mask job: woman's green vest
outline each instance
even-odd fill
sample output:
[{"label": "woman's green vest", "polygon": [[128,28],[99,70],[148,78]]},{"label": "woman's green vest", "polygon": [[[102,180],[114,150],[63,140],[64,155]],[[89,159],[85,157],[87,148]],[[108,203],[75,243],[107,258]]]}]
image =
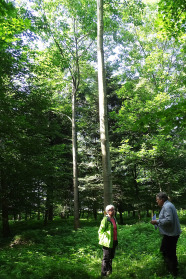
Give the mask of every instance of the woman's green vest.
[{"label": "woman's green vest", "polygon": [[[99,239],[99,244],[106,247],[111,248],[113,247],[113,225],[111,221],[110,222],[110,217],[106,216],[105,216],[101,222],[100,227],[98,231]],[[118,225],[117,227],[117,233],[118,231]],[[117,220],[114,217],[115,221]],[[117,221],[116,224],[117,226]]]}]

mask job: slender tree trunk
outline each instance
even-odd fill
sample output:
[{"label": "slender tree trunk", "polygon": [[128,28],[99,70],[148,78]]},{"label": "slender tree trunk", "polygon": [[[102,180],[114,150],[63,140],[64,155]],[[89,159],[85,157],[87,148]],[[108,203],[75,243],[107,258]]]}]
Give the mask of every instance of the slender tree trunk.
[{"label": "slender tree trunk", "polygon": [[47,197],[46,201],[45,212],[44,225],[47,225],[48,221],[52,221],[53,219],[53,188],[52,188],[53,186],[51,182],[47,187]]},{"label": "slender tree trunk", "polygon": [[77,229],[78,229],[80,225],[79,222],[79,203],[78,184],[78,178],[77,159],[77,140],[76,121],[76,89],[73,82],[72,95],[72,144],[73,162],[73,178],[74,196],[74,228]]},{"label": "slender tree trunk", "polygon": [[9,237],[10,235],[9,219],[8,216],[8,199],[7,186],[6,179],[5,181],[3,174],[1,177],[1,196],[2,212],[2,231],[3,237]]},{"label": "slender tree trunk", "polygon": [[44,217],[44,225],[46,226],[48,222],[48,209],[46,207]]},{"label": "slender tree trunk", "polygon": [[97,206],[95,205],[93,205],[93,211],[94,219],[97,220]]},{"label": "slender tree trunk", "polygon": [[5,201],[4,201],[2,205],[2,229],[3,237],[7,237],[10,236],[10,230],[8,216],[8,207]]},{"label": "slender tree trunk", "polygon": [[72,143],[73,163],[73,177],[74,197],[74,227],[76,231],[80,226],[79,215],[79,198],[78,179],[78,174],[77,153],[77,138],[76,117],[76,105],[77,107],[76,101],[76,97],[79,85],[80,79],[79,63],[78,50],[78,44],[76,35],[77,31],[76,20],[74,17],[73,28],[74,26],[74,36],[75,46],[76,50],[75,53],[74,74],[72,74]]},{"label": "slender tree trunk", "polygon": [[[78,48],[77,29],[77,25],[75,17],[73,20],[73,26],[75,49],[75,54],[73,51],[72,58],[73,62],[69,64],[68,68],[72,79],[72,146],[73,168],[73,177],[74,199],[74,228],[77,229],[80,227],[79,215],[79,211],[78,182],[78,176],[77,155],[77,139],[76,118],[76,93],[77,95],[80,79],[79,63]],[[54,40],[59,50],[62,57],[62,58],[66,59],[64,54],[64,50],[63,48],[54,37]],[[74,45],[72,45],[73,49]]]},{"label": "slender tree trunk", "polygon": [[112,203],[112,183],[111,174],[110,153],[109,148],[108,125],[107,105],[106,90],[105,73],[104,62],[103,39],[103,0],[97,0],[97,45],[98,67],[98,78],[99,100],[99,106],[100,128],[100,138],[101,142],[102,160],[103,175],[104,193],[104,207],[109,204]]},{"label": "slender tree trunk", "polygon": [[123,224],[123,218],[122,213],[123,212],[119,211],[120,220],[120,224]]}]

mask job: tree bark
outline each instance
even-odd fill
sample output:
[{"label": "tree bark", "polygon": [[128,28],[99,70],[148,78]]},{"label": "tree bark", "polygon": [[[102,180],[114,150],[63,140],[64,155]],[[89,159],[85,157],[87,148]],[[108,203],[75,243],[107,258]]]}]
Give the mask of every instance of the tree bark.
[{"label": "tree bark", "polygon": [[72,95],[72,144],[73,162],[73,178],[74,196],[74,228],[77,229],[79,228],[79,204],[78,185],[78,177],[77,158],[77,140],[76,121],[76,89],[73,82]]},{"label": "tree bark", "polygon": [[5,179],[4,178],[3,173],[1,176],[1,196],[2,212],[2,231],[3,237],[9,237],[10,235],[10,230],[8,214],[8,197],[7,184]]},{"label": "tree bark", "polygon": [[52,188],[53,186],[51,182],[47,187],[47,196],[46,201],[45,212],[44,225],[47,225],[48,221],[52,221],[53,219],[53,188]]},{"label": "tree bark", "polygon": [[103,39],[103,0],[97,0],[97,39],[98,73],[98,79],[99,101],[99,107],[100,129],[100,136],[102,156],[103,179],[104,191],[104,206],[105,208],[108,204],[112,203],[112,183],[111,174],[110,153],[109,146],[108,125],[107,102],[106,91],[105,70],[104,66],[104,62]]}]

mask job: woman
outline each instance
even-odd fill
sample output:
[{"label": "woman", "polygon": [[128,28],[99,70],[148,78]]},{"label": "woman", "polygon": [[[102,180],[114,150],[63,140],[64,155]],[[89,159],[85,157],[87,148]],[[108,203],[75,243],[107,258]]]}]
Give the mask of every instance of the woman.
[{"label": "woman", "polygon": [[115,213],[115,209],[113,205],[107,205],[106,209],[105,210],[107,215],[105,216],[101,222],[100,227],[98,232],[99,236],[99,244],[103,246],[103,254],[102,267],[101,274],[102,276],[106,276],[112,273],[112,259],[114,258],[116,246],[118,245],[117,234],[117,223],[115,217],[114,218]]}]

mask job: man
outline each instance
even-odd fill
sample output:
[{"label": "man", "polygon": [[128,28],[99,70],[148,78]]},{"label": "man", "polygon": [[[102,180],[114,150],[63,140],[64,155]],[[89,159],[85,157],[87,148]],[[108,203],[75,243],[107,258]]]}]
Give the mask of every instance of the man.
[{"label": "man", "polygon": [[162,192],[161,192],[156,195],[156,200],[157,204],[161,207],[161,210],[159,216],[159,220],[153,220],[152,219],[151,224],[159,226],[158,227],[160,232],[163,236],[162,242],[161,245],[160,250],[164,258],[168,270],[173,276],[177,276],[178,270],[178,263],[176,253],[176,247],[179,236],[181,232],[180,225],[176,209],[174,205],[169,201],[168,202],[168,197],[166,193]]}]

